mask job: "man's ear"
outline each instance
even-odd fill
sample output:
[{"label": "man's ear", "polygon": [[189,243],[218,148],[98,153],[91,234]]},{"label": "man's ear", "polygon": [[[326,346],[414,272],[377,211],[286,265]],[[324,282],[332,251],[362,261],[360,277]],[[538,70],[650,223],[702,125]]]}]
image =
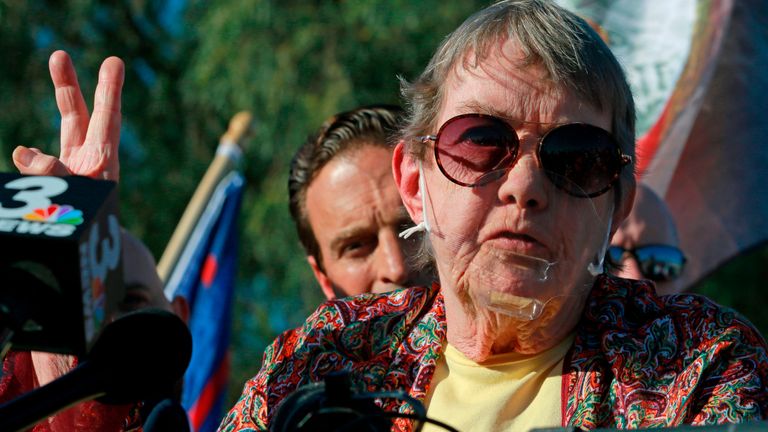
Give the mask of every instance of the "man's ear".
[{"label": "man's ear", "polygon": [[612,237],[629,215],[633,207],[636,193],[636,184],[634,180],[629,184],[622,184],[622,188],[621,201],[619,202],[614,210],[613,214],[610,237]]},{"label": "man's ear", "polygon": [[336,297],[331,280],[327,276],[321,269],[317,262],[316,258],[313,256],[307,256],[307,260],[326,298],[329,300],[335,299]]},{"label": "man's ear", "polygon": [[404,205],[412,220],[417,223],[421,222],[423,213],[421,197],[419,187],[419,181],[420,171],[418,167],[418,162],[409,154],[405,148],[405,143],[401,140],[394,149],[392,166],[393,170],[393,175]]}]

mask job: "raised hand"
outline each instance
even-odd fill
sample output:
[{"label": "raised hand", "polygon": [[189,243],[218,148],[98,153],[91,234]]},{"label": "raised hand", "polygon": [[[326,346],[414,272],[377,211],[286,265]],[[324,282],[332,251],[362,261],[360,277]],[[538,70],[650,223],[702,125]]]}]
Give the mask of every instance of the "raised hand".
[{"label": "raised hand", "polygon": [[13,153],[13,162],[22,174],[51,175],[59,176],[72,174],[117,181],[119,177],[119,165],[118,150],[121,122],[121,93],[124,80],[124,62],[116,57],[108,57],[101,65],[94,100],[93,112],[90,116],[81,92],[74,67],[68,54],[63,51],[55,51],[49,59],[49,68],[55,91],[57,105],[61,115],[61,145],[59,157],[48,155],[37,149],[18,146]]}]

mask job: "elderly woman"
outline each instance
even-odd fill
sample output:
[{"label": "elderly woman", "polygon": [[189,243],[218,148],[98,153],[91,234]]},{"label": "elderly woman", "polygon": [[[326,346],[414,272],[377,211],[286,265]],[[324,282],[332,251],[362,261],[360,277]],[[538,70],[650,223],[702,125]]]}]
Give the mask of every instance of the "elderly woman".
[{"label": "elderly woman", "polygon": [[[222,423],[220,431],[267,429],[282,401],[301,386],[340,371],[348,371],[354,387],[370,391],[402,390],[427,405],[427,415],[461,430],[526,430],[533,427],[566,425],[627,428],[734,422],[759,419],[768,414],[768,363],[763,339],[744,318],[697,296],[658,297],[651,282],[618,279],[604,274],[603,262],[608,240],[629,212],[633,198],[634,109],[631,94],[621,68],[601,39],[579,17],[543,0],[510,0],[497,3],[469,18],[444,41],[419,79],[403,89],[412,113],[393,158],[394,175],[404,202],[417,226],[404,234],[422,231],[440,278],[436,285],[326,302],[299,328],[284,333],[266,351],[260,373],[246,384],[242,397]],[[410,403],[382,397],[376,403],[389,412],[413,413]],[[394,430],[413,430],[415,421],[398,417]]]}]

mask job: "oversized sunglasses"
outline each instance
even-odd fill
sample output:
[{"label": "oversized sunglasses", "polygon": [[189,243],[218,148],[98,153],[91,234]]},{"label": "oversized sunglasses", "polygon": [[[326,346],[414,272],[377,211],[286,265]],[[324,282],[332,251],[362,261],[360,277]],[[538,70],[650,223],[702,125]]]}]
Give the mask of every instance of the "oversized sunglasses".
[{"label": "oversized sunglasses", "polygon": [[606,255],[608,262],[615,267],[620,268],[625,255],[628,254],[635,258],[644,277],[656,281],[668,281],[673,280],[680,276],[686,262],[686,258],[680,249],[676,247],[662,244],[652,244],[638,247],[631,249],[625,249],[619,246],[610,246]]},{"label": "oversized sunglasses", "polygon": [[[517,132],[506,120],[490,115],[473,113],[459,115],[448,120],[442,125],[437,134],[419,137],[422,142],[435,141],[434,150],[436,162],[443,175],[451,181],[462,186],[478,187],[499,179],[512,168],[517,158],[520,144]],[[618,179],[622,168],[631,162],[631,157],[623,154],[617,142],[608,131],[593,125],[581,123],[569,123],[556,126],[540,138],[538,146],[538,159],[547,176],[554,185],[571,195],[579,197],[595,197],[608,191]]]}]

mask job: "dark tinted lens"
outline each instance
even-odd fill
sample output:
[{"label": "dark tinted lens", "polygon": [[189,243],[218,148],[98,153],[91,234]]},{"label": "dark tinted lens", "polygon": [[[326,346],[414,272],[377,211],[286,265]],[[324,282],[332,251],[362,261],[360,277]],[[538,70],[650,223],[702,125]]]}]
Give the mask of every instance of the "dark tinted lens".
[{"label": "dark tinted lens", "polygon": [[439,133],[435,147],[435,153],[438,165],[445,176],[457,183],[468,186],[474,186],[486,183],[493,180],[492,176],[495,171],[504,170],[509,163],[514,160],[514,154],[517,149],[517,136],[514,130],[504,122],[497,118],[481,115],[468,115],[455,117],[444,124]]},{"label": "dark tinted lens", "polygon": [[618,176],[621,168],[621,159],[619,146],[608,132],[596,126],[575,123],[560,126],[548,132],[542,140],[540,151],[540,157],[542,165],[550,179],[560,188],[573,195],[583,197],[594,197],[607,191]]},{"label": "dark tinted lens", "polygon": [[676,247],[664,245],[649,245],[640,247],[635,249],[635,254],[638,260],[644,276],[651,280],[660,281],[672,280],[678,277],[682,271],[685,262],[685,258],[681,251]]}]

